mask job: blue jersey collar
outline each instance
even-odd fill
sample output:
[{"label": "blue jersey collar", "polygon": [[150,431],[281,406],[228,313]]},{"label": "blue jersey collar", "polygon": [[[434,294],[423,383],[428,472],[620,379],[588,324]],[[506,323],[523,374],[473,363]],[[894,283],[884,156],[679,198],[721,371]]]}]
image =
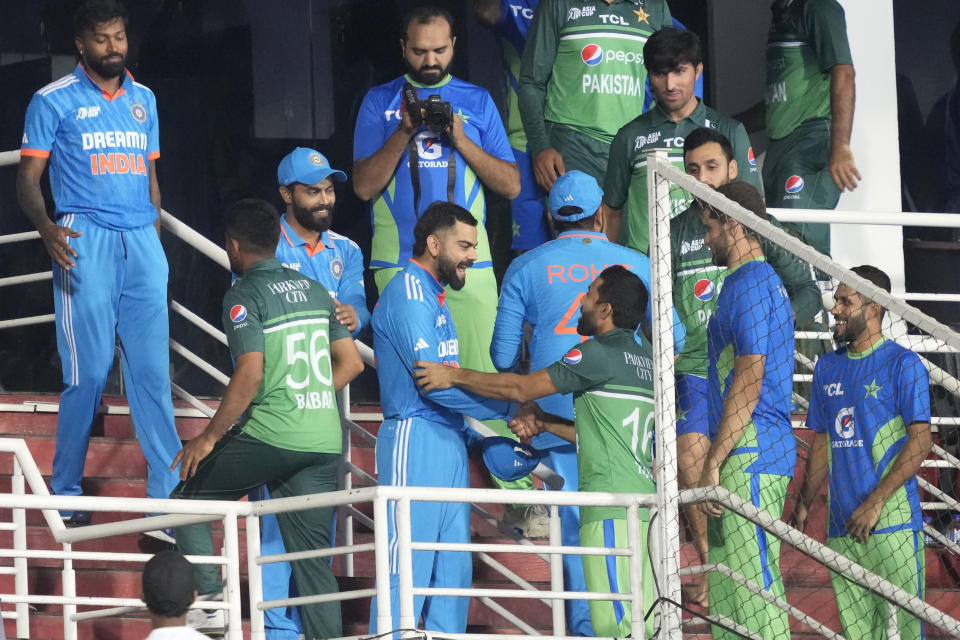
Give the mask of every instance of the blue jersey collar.
[{"label": "blue jersey collar", "polygon": [[106,101],[111,101],[127,93],[130,89],[134,80],[132,74],[126,69],[124,69],[123,76],[120,87],[116,93],[112,95],[105,92],[93,79],[86,71],[82,63],[78,63],[74,70],[73,75],[77,77],[81,82],[86,82],[102,96]]},{"label": "blue jersey collar", "polygon": [[281,241],[287,242],[290,247],[304,246],[309,257],[312,257],[318,253],[326,249],[334,249],[334,243],[327,230],[320,234],[320,241],[316,247],[312,247],[295,232],[286,220],[286,213],[280,217],[281,223]]},{"label": "blue jersey collar", "polygon": [[421,275],[421,285],[429,289],[434,293],[442,307],[445,302],[445,290],[443,285],[438,281],[436,277],[412,258],[411,258],[407,268],[410,272],[416,275]]},{"label": "blue jersey collar", "polygon": [[606,235],[602,232],[582,230],[569,230],[558,234],[558,239],[562,238],[579,237],[589,238],[607,241],[608,239]]}]

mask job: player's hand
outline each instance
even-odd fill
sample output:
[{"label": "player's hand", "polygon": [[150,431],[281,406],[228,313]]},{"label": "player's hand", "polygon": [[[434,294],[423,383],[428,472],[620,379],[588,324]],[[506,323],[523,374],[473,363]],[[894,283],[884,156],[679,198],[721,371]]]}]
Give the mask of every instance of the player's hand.
[{"label": "player's hand", "polygon": [[170,467],[170,470],[174,470],[178,464],[182,463],[180,471],[180,477],[181,481],[185,481],[191,478],[195,473],[200,462],[209,455],[217,441],[204,433],[187,442],[183,449],[178,453]]},{"label": "player's hand", "polygon": [[846,190],[851,191],[856,189],[861,178],[861,175],[856,167],[852,151],[849,145],[838,145],[832,149],[829,161],[829,167],[832,178],[838,188],[842,192]]},{"label": "player's hand", "polygon": [[404,107],[400,124],[397,130],[409,138],[415,133],[419,126],[413,122],[409,113]]},{"label": "player's hand", "polygon": [[533,402],[528,402],[520,405],[515,416],[508,425],[513,433],[522,440],[527,441],[531,438],[545,431],[545,426],[542,421],[542,412],[537,404]]},{"label": "player's hand", "polygon": [[343,305],[334,297],[334,301],[336,305],[335,310],[337,320],[352,333],[356,330],[359,324],[359,318],[357,313],[352,305]]},{"label": "player's hand", "polygon": [[[719,486],[719,467],[714,467],[708,462],[705,466],[696,487]],[[721,504],[713,501],[706,501],[699,505],[700,510],[708,516],[713,517],[721,517],[723,513],[723,508]]]},{"label": "player's hand", "polygon": [[563,159],[560,153],[553,148],[549,148],[536,155],[533,161],[533,167],[536,180],[538,184],[544,191],[549,192],[553,185],[557,177],[566,173]]},{"label": "player's hand", "polygon": [[847,522],[845,526],[849,535],[857,542],[864,543],[868,540],[874,529],[882,511],[884,504],[882,500],[876,499],[869,495],[868,497],[853,513]]},{"label": "player's hand", "polygon": [[797,501],[790,519],[790,525],[803,532],[805,528],[808,519],[809,511],[807,506],[803,504],[802,500],[797,499]]},{"label": "player's hand", "polygon": [[52,222],[39,231],[41,238],[50,257],[63,269],[69,269],[76,266],[73,258],[79,257],[76,251],[69,243],[69,238],[77,238],[83,234],[68,227],[56,225]]},{"label": "player's hand", "polygon": [[458,150],[460,149],[460,145],[467,139],[464,129],[464,124],[460,115],[454,113],[452,119],[450,130],[451,143],[454,148]]},{"label": "player's hand", "polygon": [[426,393],[435,390],[449,389],[455,385],[456,368],[444,365],[440,363],[427,361],[416,361],[413,365],[413,376],[421,391]]}]

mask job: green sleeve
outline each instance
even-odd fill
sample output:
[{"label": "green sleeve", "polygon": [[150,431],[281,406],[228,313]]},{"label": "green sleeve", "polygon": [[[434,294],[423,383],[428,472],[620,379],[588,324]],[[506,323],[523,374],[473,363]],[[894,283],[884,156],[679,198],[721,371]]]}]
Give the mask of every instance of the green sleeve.
[{"label": "green sleeve", "polygon": [[853,64],[847,36],[844,10],[837,0],[812,0],[805,5],[803,20],[804,27],[807,32],[807,40],[812,46],[816,54],[820,70],[825,72],[834,66],[841,64]]},{"label": "green sleeve", "polygon": [[352,338],[351,332],[342,324],[337,320],[335,310],[336,306],[331,297],[330,302],[330,309],[329,340],[331,343],[337,340],[345,338]]},{"label": "green sleeve", "polygon": [[[607,170],[604,180],[603,189],[604,193],[603,200],[611,209],[622,210],[627,202],[631,176],[630,158],[631,154],[628,126],[629,122],[617,132],[611,144],[607,165]],[[621,237],[625,237],[622,228]]]},{"label": "green sleeve", "polygon": [[609,380],[611,376],[611,369],[605,359],[603,350],[597,348],[595,341],[591,339],[567,352],[565,356],[545,369],[560,394],[581,393],[596,388]]},{"label": "green sleeve", "polygon": [[761,177],[756,165],[749,162],[749,157],[751,145],[748,135],[743,125],[737,121],[733,121],[733,127],[729,137],[732,145],[738,168],[738,179],[747,182],[756,188],[763,197],[764,191]]},{"label": "green sleeve", "polygon": [[[795,326],[799,329],[808,328],[816,315],[822,309],[822,297],[819,288],[814,280],[807,263],[801,260],[778,245],[762,238],[762,244],[765,257],[780,277],[786,289],[792,304],[795,318]],[[772,216],[769,221],[779,228],[783,226]]]},{"label": "green sleeve", "polygon": [[[226,294],[223,301],[223,309],[222,322],[231,354],[234,359],[249,352],[264,352],[263,315],[259,301],[256,297],[245,292],[239,281]],[[243,307],[234,313],[230,312],[238,307]]]},{"label": "green sleeve", "polygon": [[659,16],[659,20],[657,21],[657,25],[654,29],[655,31],[665,27],[672,27],[673,25],[672,17],[669,8],[668,3],[664,1],[659,2],[657,7]]},{"label": "green sleeve", "polygon": [[699,216],[699,208],[695,202],[692,206],[670,219],[671,268],[671,274],[675,281],[681,265],[680,259],[681,255],[682,243],[685,238],[687,222],[691,216]]},{"label": "green sleeve", "polygon": [[546,131],[544,116],[548,82],[550,78],[557,52],[560,24],[558,17],[558,0],[543,0],[535,12],[523,53],[517,93],[518,97],[518,107],[528,143],[531,158],[550,147]]}]

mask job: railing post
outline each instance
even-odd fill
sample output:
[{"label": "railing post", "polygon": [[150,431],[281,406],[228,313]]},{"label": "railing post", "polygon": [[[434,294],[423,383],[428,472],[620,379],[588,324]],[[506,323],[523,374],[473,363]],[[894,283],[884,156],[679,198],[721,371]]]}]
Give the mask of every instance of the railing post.
[{"label": "railing post", "polygon": [[[354,518],[349,507],[353,505],[344,505],[337,510],[342,516],[343,546],[352,546],[354,542]],[[345,420],[350,420],[350,384],[342,388],[338,395],[338,405],[340,412],[342,426]],[[350,429],[344,426],[342,430],[343,444],[343,455],[345,462],[352,463],[352,435]],[[353,489],[352,480],[352,474],[347,464],[342,464],[341,487],[344,491]],[[350,553],[343,556],[343,572],[346,577],[354,577],[354,554]],[[335,545],[335,539],[331,542]]]},{"label": "railing post", "polygon": [[227,610],[227,640],[242,640],[241,598],[240,585],[239,550],[239,539],[236,513],[225,516],[223,521],[224,533],[223,552],[227,559],[225,589],[225,599],[229,606]]},{"label": "railing post", "polygon": [[[73,567],[73,561],[68,555],[64,560],[62,576],[63,588],[63,594],[65,597],[72,598],[76,597],[76,576]],[[73,620],[73,616],[76,612],[76,605],[71,604],[63,606],[64,640],[77,640],[77,622]],[[68,554],[72,551],[72,545],[69,543],[63,543],[63,551]]]},{"label": "railing post", "polygon": [[390,566],[389,545],[388,500],[380,494],[374,499],[375,568],[376,575],[377,607],[377,632],[381,634],[391,630],[393,624],[391,611]]},{"label": "railing post", "polygon": [[[26,509],[12,509],[12,520],[15,528],[13,536],[14,548],[18,551],[25,551],[27,547]],[[29,588],[28,579],[28,563],[26,557],[18,557],[14,559],[15,575],[15,593],[19,596],[24,597],[28,595]],[[25,602],[15,604],[17,616],[16,625],[16,633],[18,638],[30,638],[29,605]],[[17,495],[25,495],[25,481],[23,473],[18,457],[14,454],[13,461],[12,492]]]},{"label": "railing post", "polygon": [[261,554],[260,545],[260,537],[259,515],[247,515],[246,520],[246,534],[250,614],[251,634],[251,640],[265,640],[264,619],[264,612],[257,606],[263,601],[262,584],[262,567],[257,561]]},{"label": "railing post", "polygon": [[893,602],[887,600],[888,614],[888,627],[886,636],[887,640],[900,640],[900,636],[898,622],[897,620],[898,608]]},{"label": "railing post", "polygon": [[399,626],[403,629],[415,629],[417,625],[415,614],[413,588],[412,536],[410,512],[411,502],[409,498],[404,497],[397,500],[396,517],[397,524],[399,572],[398,581],[398,589],[400,601],[400,617]]},{"label": "railing post", "polygon": [[645,637],[645,622],[643,618],[645,611],[643,599],[643,561],[645,552],[644,543],[640,530],[639,509],[637,504],[633,504],[626,508],[626,517],[628,544],[631,552],[629,558],[631,605],[631,622],[632,636],[639,638]]},{"label": "railing post", "polygon": [[[553,636],[566,636],[565,599],[552,599],[552,608]],[[563,554],[550,554],[551,590],[558,592],[564,591],[563,570]],[[563,546],[558,505],[550,505],[549,528],[550,546]]]}]

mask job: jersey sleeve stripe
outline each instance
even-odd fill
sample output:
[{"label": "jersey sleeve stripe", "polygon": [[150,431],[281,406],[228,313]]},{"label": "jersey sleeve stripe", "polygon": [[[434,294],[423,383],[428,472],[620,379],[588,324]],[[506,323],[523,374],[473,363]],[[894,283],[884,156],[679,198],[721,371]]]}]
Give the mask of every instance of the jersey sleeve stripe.
[{"label": "jersey sleeve stripe", "polygon": [[21,148],[20,152],[21,156],[44,158],[48,158],[51,154],[51,150],[46,150],[27,148]]},{"label": "jersey sleeve stripe", "polygon": [[49,84],[37,91],[38,94],[46,96],[55,91],[66,87],[74,83],[79,82],[79,79],[75,76],[71,74]]},{"label": "jersey sleeve stripe", "polygon": [[158,159],[161,155],[159,151],[154,151],[156,152],[149,153],[148,156],[148,160],[154,160]]}]

